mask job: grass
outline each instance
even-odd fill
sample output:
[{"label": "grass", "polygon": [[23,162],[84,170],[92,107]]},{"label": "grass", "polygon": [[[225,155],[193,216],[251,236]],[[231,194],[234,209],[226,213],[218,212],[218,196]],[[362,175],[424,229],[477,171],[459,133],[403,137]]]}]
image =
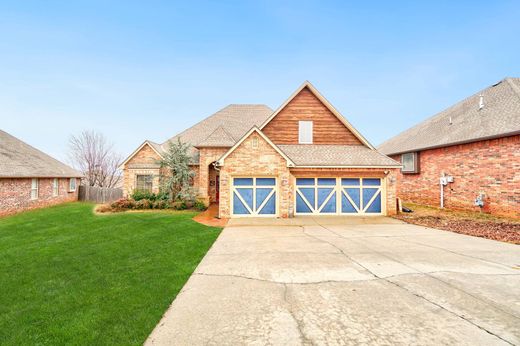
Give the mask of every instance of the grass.
[{"label": "grass", "polygon": [[127,213],[107,215],[93,215],[93,204],[71,203],[44,209],[32,211],[0,219],[0,345],[42,344],[47,345],[65,344],[98,345],[116,344],[121,345],[142,344],[209,248],[220,233],[220,229],[199,224],[191,220],[195,213],[184,212],[138,213]]}]

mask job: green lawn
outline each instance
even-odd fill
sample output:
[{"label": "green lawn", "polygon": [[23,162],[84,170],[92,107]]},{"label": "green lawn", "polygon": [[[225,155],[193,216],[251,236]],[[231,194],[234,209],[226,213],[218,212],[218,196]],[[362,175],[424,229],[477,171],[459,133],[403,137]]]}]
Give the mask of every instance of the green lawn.
[{"label": "green lawn", "polygon": [[193,213],[156,212],[103,215],[93,215],[93,204],[73,203],[24,213],[18,215],[0,219],[0,344],[20,345],[35,344],[81,344],[85,345],[114,344],[122,345],[142,344],[202,258],[219,234],[220,229],[205,226],[192,221]]}]

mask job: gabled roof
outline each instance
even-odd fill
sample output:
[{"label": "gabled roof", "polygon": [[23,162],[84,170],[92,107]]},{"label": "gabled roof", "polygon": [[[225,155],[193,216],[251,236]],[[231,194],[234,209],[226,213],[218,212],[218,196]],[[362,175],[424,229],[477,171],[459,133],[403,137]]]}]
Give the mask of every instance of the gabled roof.
[{"label": "gabled roof", "polygon": [[279,145],[279,148],[295,163],[296,167],[346,167],[355,168],[359,167],[374,168],[392,168],[401,167],[400,163],[377,151],[361,145]]},{"label": "gabled roof", "polygon": [[237,141],[220,125],[216,130],[211,133],[208,137],[195,146],[198,148],[207,147],[232,147]]},{"label": "gabled roof", "polygon": [[165,151],[162,150],[161,145],[158,144],[148,140],[145,140],[135,151],[126,158],[120,166],[121,167],[122,167],[136,154],[144,147],[147,145],[154,150],[155,154],[156,152],[161,159]]},{"label": "gabled roof", "polygon": [[0,130],[0,177],[5,178],[57,178],[62,177],[66,178],[73,177],[82,177],[81,173],[22,141],[4,131]]},{"label": "gabled roof", "polygon": [[[495,138],[503,137],[520,133],[520,78],[505,78],[499,82],[473,95],[392,138],[380,145],[379,150],[388,155],[422,150]],[[481,99],[483,107],[480,109]]]},{"label": "gabled roof", "polygon": [[281,106],[270,115],[260,127],[261,130],[274,118],[305,88],[312,92],[331,112],[335,116],[342,122],[344,126],[352,132],[363,144],[372,149],[375,149],[354,127],[353,125],[349,123],[343,115],[333,107],[331,103],[308,81],[305,81]]},{"label": "gabled roof", "polygon": [[257,127],[255,126],[249,130],[243,137],[220,158],[216,161],[218,166],[223,166],[226,158],[234,151],[253,133],[257,133],[276,151],[287,161],[287,167],[294,167],[294,162],[276,145]]},{"label": "gabled roof", "polygon": [[234,141],[231,146],[249,130],[254,126],[261,124],[273,112],[268,106],[259,104],[231,104],[222,109],[191,127],[166,141],[161,146],[162,150],[166,150],[169,141],[176,141],[179,137],[184,142],[188,143],[196,147],[207,139],[220,127],[224,128],[228,135],[223,141],[227,143],[220,143],[214,140],[215,138],[211,140],[216,146],[223,146],[228,143],[231,137]]}]

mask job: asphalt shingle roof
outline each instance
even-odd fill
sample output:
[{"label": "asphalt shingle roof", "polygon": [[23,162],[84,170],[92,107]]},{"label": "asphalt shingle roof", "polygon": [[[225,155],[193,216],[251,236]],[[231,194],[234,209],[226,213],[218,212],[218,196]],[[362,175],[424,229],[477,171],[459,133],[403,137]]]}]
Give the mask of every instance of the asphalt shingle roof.
[{"label": "asphalt shingle roof", "polygon": [[[516,134],[520,132],[520,78],[507,78],[471,96],[381,144],[378,148],[382,153],[389,155],[451,145]],[[480,97],[482,95],[483,107],[479,110]]]},{"label": "asphalt shingle roof", "polygon": [[278,145],[279,148],[294,162],[296,166],[353,166],[366,167],[373,166],[400,167],[400,163],[377,151],[362,145],[306,145]]},{"label": "asphalt shingle roof", "polygon": [[216,130],[211,133],[208,137],[201,142],[197,144],[197,148],[206,147],[232,147],[237,141],[220,125]]},{"label": "asphalt shingle roof", "polygon": [[[169,141],[175,141],[179,138],[184,142],[188,143],[196,147],[207,139],[212,141],[215,146],[232,146],[245,134],[254,126],[258,126],[264,122],[273,112],[267,105],[243,104],[231,104],[198,123],[161,144],[161,148],[163,151],[167,149]],[[215,138],[208,139],[219,127],[223,128],[229,136],[222,138],[222,142],[218,142]],[[232,145],[229,140],[233,140]]]},{"label": "asphalt shingle roof", "polygon": [[0,178],[42,178],[46,177],[50,178],[67,177],[81,177],[82,174],[48,155],[20,140],[4,131],[0,130]]}]

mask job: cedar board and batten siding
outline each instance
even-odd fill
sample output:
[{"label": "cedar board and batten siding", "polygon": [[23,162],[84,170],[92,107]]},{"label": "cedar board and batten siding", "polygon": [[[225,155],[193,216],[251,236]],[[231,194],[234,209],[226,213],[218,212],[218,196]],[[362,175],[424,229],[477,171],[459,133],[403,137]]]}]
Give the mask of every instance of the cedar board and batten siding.
[{"label": "cedar board and batten siding", "polygon": [[360,141],[307,87],[305,87],[261,130],[274,144],[298,144],[299,121],[313,121],[313,144],[361,145],[363,145]]}]

